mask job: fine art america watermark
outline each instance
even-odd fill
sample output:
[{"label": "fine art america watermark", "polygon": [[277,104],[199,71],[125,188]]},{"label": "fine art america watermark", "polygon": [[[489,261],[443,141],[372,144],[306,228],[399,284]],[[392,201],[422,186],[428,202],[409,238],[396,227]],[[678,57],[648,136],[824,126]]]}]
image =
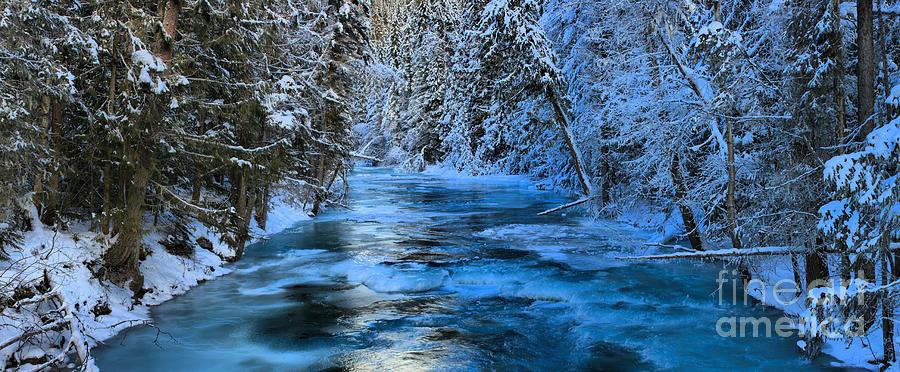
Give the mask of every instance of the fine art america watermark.
[{"label": "fine art america watermark", "polygon": [[719,306],[761,304],[774,306],[781,309],[805,309],[799,317],[783,316],[723,316],[716,321],[716,333],[722,337],[817,337],[834,338],[842,336],[861,336],[865,327],[864,317],[855,315],[858,311],[851,311],[847,309],[861,309],[866,306],[864,297],[855,288],[865,287],[867,283],[863,272],[859,272],[852,286],[842,285],[840,280],[816,280],[809,283],[806,291],[801,291],[802,283],[789,279],[781,279],[773,285],[769,285],[758,279],[745,280],[737,270],[721,270],[717,276]]}]

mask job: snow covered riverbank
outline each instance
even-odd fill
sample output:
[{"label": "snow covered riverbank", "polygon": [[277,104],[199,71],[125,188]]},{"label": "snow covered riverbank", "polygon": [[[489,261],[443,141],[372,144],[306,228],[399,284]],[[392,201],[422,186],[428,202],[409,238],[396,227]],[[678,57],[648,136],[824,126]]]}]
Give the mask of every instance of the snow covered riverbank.
[{"label": "snow covered riverbank", "polygon": [[[66,358],[69,353],[76,353],[79,359],[86,360],[85,370],[95,370],[90,353],[91,348],[129,327],[150,323],[150,307],[160,304],[188,291],[199,284],[230,272],[226,265],[231,250],[220,242],[216,235],[198,222],[191,223],[191,240],[196,243],[191,253],[171,252],[160,241],[166,237],[159,229],[149,226],[143,241],[146,251],[141,266],[147,292],[136,304],[131,291],[104,280],[100,262],[104,247],[111,243],[107,237],[91,231],[83,224],[74,224],[64,231],[58,232],[39,223],[32,210],[33,230],[25,234],[22,249],[9,252],[10,258],[0,269],[0,288],[3,301],[0,319],[0,356],[8,368],[23,370],[40,370]],[[278,232],[308,217],[306,212],[275,198],[265,230],[257,228],[253,234],[257,239]]]},{"label": "snow covered riverbank", "polygon": [[[749,295],[767,306],[771,306],[785,313],[787,317],[793,319],[795,325],[799,325],[801,319],[807,311],[805,304],[806,296],[794,297],[793,293],[783,291],[794,282],[793,265],[789,256],[767,256],[753,259],[751,269],[755,279],[748,288]],[[880,311],[876,316],[877,320],[866,336],[849,339],[844,338],[832,339],[826,338],[820,351],[825,354],[831,356],[841,361],[833,364],[839,367],[877,370],[900,371],[900,366],[895,364],[886,369],[882,369],[883,365],[877,359],[884,354],[884,343],[882,335],[882,325]],[[800,353],[806,346],[806,342],[800,341],[797,346]],[[897,334],[896,325],[893,332]]]}]

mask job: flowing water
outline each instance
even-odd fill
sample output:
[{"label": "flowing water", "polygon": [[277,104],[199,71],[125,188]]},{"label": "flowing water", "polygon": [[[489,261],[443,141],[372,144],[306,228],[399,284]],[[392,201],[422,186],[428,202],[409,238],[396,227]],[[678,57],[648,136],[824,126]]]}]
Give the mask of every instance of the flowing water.
[{"label": "flowing water", "polygon": [[248,248],[246,257],[232,267],[236,272],[203,285],[152,310],[156,328],[138,326],[110,340],[93,353],[102,371],[143,371],[402,370],[675,370],[826,370],[828,360],[807,361],[798,355],[795,338],[765,337],[724,338],[717,335],[716,322],[720,317],[767,316],[774,320],[780,314],[763,306],[719,305],[716,279],[720,268],[714,264],[626,262],[614,257],[641,253],[646,234],[611,222],[599,222],[573,216],[536,216],[536,212],[567,201],[553,192],[540,191],[520,177],[457,178],[401,173],[387,169],[360,169],[351,178],[350,210],[334,210]]}]

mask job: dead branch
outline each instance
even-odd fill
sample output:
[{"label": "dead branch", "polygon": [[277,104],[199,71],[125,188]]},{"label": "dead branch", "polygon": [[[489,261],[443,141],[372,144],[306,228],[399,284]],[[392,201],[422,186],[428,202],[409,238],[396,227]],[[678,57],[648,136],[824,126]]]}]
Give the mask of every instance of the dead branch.
[{"label": "dead branch", "polygon": [[619,257],[619,259],[628,260],[654,260],[677,259],[700,259],[715,258],[736,257],[781,255],[794,254],[806,254],[810,249],[803,247],[789,247],[777,246],[775,247],[762,247],[742,249],[727,249],[685,252],[666,254],[626,257]]},{"label": "dead branch", "polygon": [[578,200],[559,206],[538,213],[538,215],[546,215],[576,206],[583,204],[590,201],[597,196],[587,196]]},{"label": "dead branch", "polygon": [[656,243],[645,243],[644,246],[653,247],[666,248],[670,249],[681,250],[689,252],[699,252],[701,251],[679,245],[671,245]]},{"label": "dead branch", "polygon": [[[739,257],[762,256],[771,256],[797,254],[807,254],[810,250],[806,247],[778,246],[762,247],[740,249],[725,249],[674,253],[668,254],[650,255],[640,256],[620,257],[617,259],[628,260],[656,260],[679,259],[699,259],[718,258]],[[900,244],[895,243],[890,245],[890,251],[900,251]],[[818,250],[823,253],[841,253],[837,250],[833,249]]]},{"label": "dead branch", "polygon": [[372,161],[377,162],[383,162],[383,159],[378,158],[370,156],[369,156],[355,152],[351,152],[350,155],[353,157]]}]

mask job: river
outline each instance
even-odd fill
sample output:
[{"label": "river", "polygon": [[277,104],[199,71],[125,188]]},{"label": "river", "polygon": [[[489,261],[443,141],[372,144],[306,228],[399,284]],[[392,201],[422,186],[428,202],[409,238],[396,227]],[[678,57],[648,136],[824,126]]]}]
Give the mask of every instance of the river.
[{"label": "river", "polygon": [[780,317],[777,311],[758,305],[719,304],[717,276],[721,266],[714,263],[666,262],[662,263],[622,261],[614,257],[640,253],[649,234],[614,222],[593,221],[576,215],[537,216],[536,212],[568,201],[554,192],[538,190],[523,177],[453,177],[407,173],[381,168],[361,168],[351,176],[350,210],[333,210],[248,248],[245,258],[231,267],[235,272],[205,284],[152,310],[155,327],[137,327],[122,333],[93,351],[100,369],[110,371],[149,371],[442,370],[723,370],[828,370],[826,357],[811,362],[797,353],[796,338],[768,337],[719,337],[715,324],[721,317]]}]

